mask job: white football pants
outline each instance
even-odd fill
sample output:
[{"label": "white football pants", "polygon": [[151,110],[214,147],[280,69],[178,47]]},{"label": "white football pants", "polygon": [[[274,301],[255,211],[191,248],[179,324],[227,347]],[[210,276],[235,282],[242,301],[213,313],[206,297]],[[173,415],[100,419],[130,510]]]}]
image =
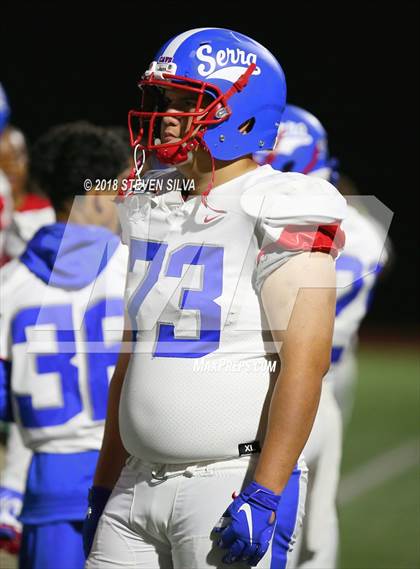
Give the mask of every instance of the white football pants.
[{"label": "white football pants", "polygon": [[[222,461],[191,464],[166,465],[148,464],[134,457],[128,459],[100,520],[86,569],[134,568],[139,569],[204,569],[210,567],[217,568],[246,569],[246,563],[226,565],[221,562],[227,551],[216,546],[215,540],[211,533],[213,528],[231,502],[233,492],[239,493],[252,479],[259,455],[253,455]],[[303,462],[295,470],[283,493],[284,511],[280,507],[277,513],[277,533],[283,537],[278,542],[274,556],[273,543],[258,565],[258,569],[284,569],[287,564],[291,546],[302,523],[306,490],[306,468]]]}]

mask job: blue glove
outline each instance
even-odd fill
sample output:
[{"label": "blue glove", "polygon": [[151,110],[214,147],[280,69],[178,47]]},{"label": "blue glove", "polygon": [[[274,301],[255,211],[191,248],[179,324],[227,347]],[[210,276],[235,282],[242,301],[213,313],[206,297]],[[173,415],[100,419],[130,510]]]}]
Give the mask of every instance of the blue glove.
[{"label": "blue glove", "polygon": [[101,516],[112,491],[106,488],[98,486],[94,486],[89,489],[88,498],[88,509],[86,517],[83,524],[83,546],[86,559],[88,558],[93,542],[99,520]]},{"label": "blue glove", "polygon": [[21,539],[22,524],[17,520],[22,508],[23,498],[22,494],[12,489],[5,487],[0,487],[0,550],[4,550],[12,554],[16,554],[19,552]]},{"label": "blue glove", "polygon": [[230,564],[237,561],[246,561],[248,565],[256,566],[268,549],[273,533],[275,525],[275,516],[281,497],[263,486],[253,481],[237,496],[225,512],[213,531],[219,535],[218,546],[229,550],[223,559],[223,563]]}]

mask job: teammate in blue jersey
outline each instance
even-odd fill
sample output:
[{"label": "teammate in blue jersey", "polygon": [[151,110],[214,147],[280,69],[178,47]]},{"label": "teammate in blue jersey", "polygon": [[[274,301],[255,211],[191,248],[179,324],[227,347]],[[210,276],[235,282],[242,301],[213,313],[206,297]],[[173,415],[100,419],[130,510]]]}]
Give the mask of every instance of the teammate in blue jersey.
[{"label": "teammate in blue jersey", "polygon": [[[378,276],[388,256],[385,246],[386,229],[368,214],[348,204],[348,214],[341,225],[346,235],[346,243],[342,254],[337,261],[337,302],[334,328],[332,357],[330,370],[324,379],[320,403],[314,425],[303,452],[309,468],[310,483],[308,492],[304,530],[298,540],[294,555],[300,569],[334,569],[336,565],[339,539],[339,531],[336,507],[336,500],[340,469],[342,442],[342,425],[348,415],[357,374],[356,369],[356,359],[357,333],[362,320],[368,311],[368,301]],[[339,182],[338,161],[330,156],[326,131],[317,118],[309,112],[294,105],[287,105],[279,127],[276,147],[270,152],[258,152],[253,157],[261,164],[269,163],[274,168],[283,172],[298,172],[328,180],[336,186]],[[278,532],[274,535],[274,542],[282,540]]]},{"label": "teammate in blue jersey", "polygon": [[[285,103],[285,78],[279,63],[267,49],[243,34],[219,28],[202,28],[184,32],[165,43],[140,81],[142,99],[140,111],[131,111],[133,145],[138,157],[150,154],[175,167],[159,173],[148,172],[140,192],[134,183],[119,204],[123,240],[130,248],[126,293],[127,325],[125,337],[133,353],[122,353],[112,380],[103,445],[89,498],[90,506],[84,530],[88,569],[122,568],[191,569],[229,565],[239,568],[257,565],[265,569],[276,559],[276,569],[284,569],[303,515],[306,468],[300,456],[316,413],[322,378],[329,365],[335,305],[334,259],[344,243],[340,225],[346,210],[345,201],[330,183],[297,174],[281,174],[268,165],[258,168],[251,155],[259,149],[272,149]],[[171,190],[181,178],[194,184],[185,200],[182,192]],[[273,546],[272,537],[275,526],[282,532],[282,542]]]},{"label": "teammate in blue jersey", "polygon": [[128,151],[120,137],[100,127],[82,122],[54,127],[37,141],[31,157],[32,177],[52,201],[58,222],[39,228],[20,258],[7,264],[1,271],[0,386],[0,418],[15,420],[25,444],[34,453],[30,465],[20,520],[24,525],[20,557],[20,567],[39,569],[76,569],[84,566],[81,531],[86,509],[86,492],[91,483],[103,434],[109,379],[112,374],[119,350],[122,330],[123,300],[127,255],[116,234],[118,219],[111,198],[102,192],[85,194],[84,179],[116,180],[128,164]]}]

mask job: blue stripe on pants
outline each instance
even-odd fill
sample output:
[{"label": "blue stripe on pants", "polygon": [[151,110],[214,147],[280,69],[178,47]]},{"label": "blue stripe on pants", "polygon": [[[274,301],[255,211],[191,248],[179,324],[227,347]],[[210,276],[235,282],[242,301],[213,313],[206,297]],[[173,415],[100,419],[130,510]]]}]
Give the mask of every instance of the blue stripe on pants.
[{"label": "blue stripe on pants", "polygon": [[277,521],[272,544],[272,556],[270,569],[285,569],[287,562],[287,558],[290,543],[295,527],[299,504],[299,486],[301,470],[295,468],[282,494],[277,513]]}]

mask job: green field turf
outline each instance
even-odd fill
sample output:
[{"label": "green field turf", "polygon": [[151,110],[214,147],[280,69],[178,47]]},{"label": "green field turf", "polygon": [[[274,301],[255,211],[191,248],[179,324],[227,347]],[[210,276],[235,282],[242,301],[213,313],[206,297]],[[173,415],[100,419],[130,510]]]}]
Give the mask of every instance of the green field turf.
[{"label": "green field turf", "polygon": [[[420,396],[420,361],[418,353],[414,349],[391,347],[371,347],[360,349],[359,362],[359,380],[354,410],[346,435],[343,455],[342,474],[347,474],[368,461],[419,436]],[[341,554],[340,569],[412,569],[420,567],[420,493],[419,464],[410,467],[404,472],[340,506]]]}]

